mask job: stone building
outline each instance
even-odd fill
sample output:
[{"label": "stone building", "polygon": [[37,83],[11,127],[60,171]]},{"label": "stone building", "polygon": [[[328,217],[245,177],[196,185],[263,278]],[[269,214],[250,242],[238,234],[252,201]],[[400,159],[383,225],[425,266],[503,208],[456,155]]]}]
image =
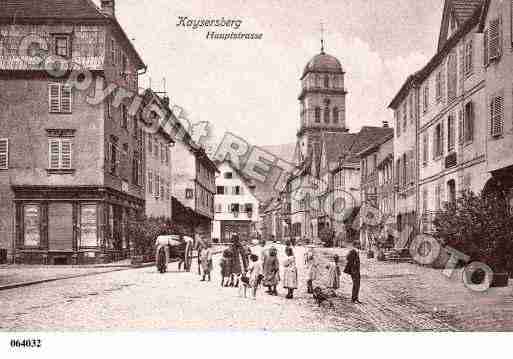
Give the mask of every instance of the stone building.
[{"label": "stone building", "polygon": [[[175,127],[169,132],[175,140],[175,144],[171,149],[172,164],[173,168],[171,180],[172,196],[172,221],[184,234],[193,235],[199,232],[208,236],[212,234],[214,215],[214,197],[216,192],[215,177],[218,170],[214,162],[209,158],[204,149],[193,141],[189,133],[182,127]],[[172,119],[171,124],[178,121],[171,112]]]},{"label": "stone building", "polygon": [[[424,67],[410,77],[393,100],[390,107],[396,112],[396,137],[394,147],[401,196],[405,181],[411,184],[408,188],[408,194],[415,191],[416,205],[410,200],[406,209],[404,198],[398,197],[398,220],[415,207],[417,221],[412,221],[422,231],[431,232],[434,215],[443,208],[443,202],[454,201],[461,190],[470,190],[477,193],[496,191],[502,192],[511,200],[512,176],[513,126],[511,121],[513,104],[512,95],[513,82],[511,69],[512,59],[512,27],[513,3],[501,1],[467,0],[445,0],[437,52]],[[414,150],[416,161],[410,163],[408,156],[404,157],[402,151],[405,147]],[[403,130],[406,123],[409,127]]]},{"label": "stone building", "polygon": [[[59,264],[113,260],[127,255],[130,246],[126,231],[127,218],[144,210],[143,151],[140,117],[130,109],[131,98],[119,98],[120,89],[137,94],[139,71],[145,70],[145,65],[115,17],[115,1],[101,1],[102,7],[98,8],[89,0],[69,0],[64,7],[62,1],[54,0],[29,1],[4,0],[0,13],[0,145],[0,247],[9,249],[9,256],[18,262]],[[97,101],[105,84],[113,84],[114,91],[103,101]]]},{"label": "stone building", "polygon": [[172,167],[171,148],[175,142],[168,131],[162,125],[164,120],[170,116],[169,101],[168,97],[160,98],[152,89],[147,89],[144,94],[144,106],[149,108],[153,106],[159,111],[151,111],[152,120],[159,125],[154,127],[153,131],[145,131],[143,135],[145,147],[146,190],[145,191],[145,214],[149,217],[159,217],[167,219],[171,219],[172,215],[172,202],[171,198],[172,192]]},{"label": "stone building", "polygon": [[[394,136],[393,131],[391,128],[389,135],[359,153],[361,161],[361,196],[363,205],[379,210],[379,218],[381,218],[383,225],[389,226],[393,228],[395,221],[395,205],[394,172],[393,168],[394,162]],[[365,249],[372,249],[382,238],[377,238],[384,232],[382,226],[369,226],[366,222],[361,223],[360,237],[361,247]]]}]

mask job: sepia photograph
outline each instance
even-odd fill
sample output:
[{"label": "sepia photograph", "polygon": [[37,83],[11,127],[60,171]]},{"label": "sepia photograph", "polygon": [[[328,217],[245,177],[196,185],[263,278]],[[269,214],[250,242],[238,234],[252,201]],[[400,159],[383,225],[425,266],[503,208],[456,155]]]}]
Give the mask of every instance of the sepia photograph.
[{"label": "sepia photograph", "polygon": [[372,334],[382,333],[380,344],[401,334],[429,335],[456,333],[512,333],[513,327],[513,0],[0,0],[0,332],[5,353],[42,352],[52,333],[68,334],[102,352],[102,337],[88,340],[87,333],[118,334],[119,343],[135,343],[129,333],[141,333],[150,346],[159,346],[149,338],[179,342],[180,333],[197,333],[188,347],[201,343],[239,342],[237,334],[248,333],[236,350],[249,351],[263,338],[296,333],[281,344],[286,348],[305,339],[325,335],[324,355],[333,355],[337,338],[354,340],[352,350],[363,349]]}]

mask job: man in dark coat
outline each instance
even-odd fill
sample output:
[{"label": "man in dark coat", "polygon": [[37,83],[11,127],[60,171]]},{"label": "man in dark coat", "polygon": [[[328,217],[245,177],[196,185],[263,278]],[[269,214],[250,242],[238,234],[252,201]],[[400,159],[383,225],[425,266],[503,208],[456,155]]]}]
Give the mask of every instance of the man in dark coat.
[{"label": "man in dark coat", "polygon": [[351,276],[353,284],[352,289],[352,302],[355,303],[362,304],[359,299],[360,281],[360,260],[358,252],[355,248],[353,242],[349,246],[350,250],[346,258],[346,266],[344,272],[345,273]]},{"label": "man in dark coat", "polygon": [[[232,274],[230,282],[230,286],[238,287],[239,283],[239,278],[240,274],[245,273],[248,267],[248,259],[247,252],[240,242],[239,235],[232,235],[232,243],[230,249],[232,253]],[[234,274],[236,277],[235,286],[234,283]],[[242,261],[242,266],[240,265]]]}]

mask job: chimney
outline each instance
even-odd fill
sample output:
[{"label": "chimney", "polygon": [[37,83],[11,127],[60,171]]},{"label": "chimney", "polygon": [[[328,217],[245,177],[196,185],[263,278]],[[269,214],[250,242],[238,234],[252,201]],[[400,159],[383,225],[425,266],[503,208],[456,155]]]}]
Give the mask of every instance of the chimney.
[{"label": "chimney", "polygon": [[387,121],[383,121],[383,128],[389,128],[389,122]]},{"label": "chimney", "polygon": [[111,17],[115,17],[115,0],[101,0],[101,9],[102,13],[106,15]]}]

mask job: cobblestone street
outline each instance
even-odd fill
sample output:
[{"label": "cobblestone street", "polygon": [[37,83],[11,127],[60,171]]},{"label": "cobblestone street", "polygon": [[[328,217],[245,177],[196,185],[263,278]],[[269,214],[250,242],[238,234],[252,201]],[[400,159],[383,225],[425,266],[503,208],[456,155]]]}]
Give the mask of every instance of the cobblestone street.
[{"label": "cobblestone street", "polygon": [[[511,287],[478,295],[467,290],[455,280],[449,281],[436,272],[410,264],[382,264],[362,258],[362,305],[352,305],[347,297],[350,290],[350,280],[343,275],[340,297],[335,300],[335,308],[317,307],[310,295],[306,294],[304,285],[303,248],[296,248],[296,256],[300,274],[300,287],[294,300],[286,300],[283,288],[279,297],[267,296],[261,289],[256,300],[239,297],[236,288],[221,288],[216,257],[212,282],[200,283],[195,266],[191,273],[177,272],[176,264],[172,264],[166,274],[162,275],[153,267],[114,272],[81,278],[69,279],[0,292],[0,324],[1,330],[129,330],[169,329],[194,330],[281,330],[308,331],[376,331],[389,330],[396,331],[513,330]],[[280,258],[285,255],[280,247]]]}]

